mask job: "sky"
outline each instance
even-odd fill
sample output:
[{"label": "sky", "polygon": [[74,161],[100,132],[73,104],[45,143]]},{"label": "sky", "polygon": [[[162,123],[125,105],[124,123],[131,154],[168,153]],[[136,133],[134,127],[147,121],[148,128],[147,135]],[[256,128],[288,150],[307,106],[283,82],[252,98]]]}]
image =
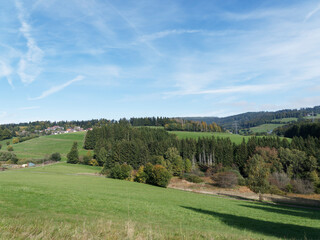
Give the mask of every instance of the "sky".
[{"label": "sky", "polygon": [[251,111],[271,111],[315,106],[320,104],[320,1],[272,0],[265,1],[247,0],[140,0],[136,1],[116,0],[0,0],[0,103],[0,124],[44,120],[83,120],[104,118],[111,119],[152,116],[217,116],[221,117]]}]

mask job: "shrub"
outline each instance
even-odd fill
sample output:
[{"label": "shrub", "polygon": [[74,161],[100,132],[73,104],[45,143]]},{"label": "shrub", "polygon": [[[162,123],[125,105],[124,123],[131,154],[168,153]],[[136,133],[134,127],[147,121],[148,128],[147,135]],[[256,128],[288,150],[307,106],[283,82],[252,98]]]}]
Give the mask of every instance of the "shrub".
[{"label": "shrub", "polygon": [[82,157],[82,160],[83,164],[88,165],[89,165],[89,163],[91,159],[89,156],[86,155]]},{"label": "shrub", "polygon": [[52,154],[51,153],[50,160],[55,161],[60,161],[61,160],[61,156],[60,153],[57,152]]},{"label": "shrub", "polygon": [[2,144],[0,144],[0,151],[2,147]]},{"label": "shrub", "polygon": [[117,163],[114,167],[110,169],[110,172],[109,177],[116,179],[126,180],[130,180],[132,171],[132,167],[129,165],[128,165],[125,163],[121,165],[120,165]]},{"label": "shrub", "polygon": [[95,166],[99,166],[99,164],[95,159],[91,159],[88,163],[88,165]]},{"label": "shrub", "polygon": [[144,183],[146,183],[147,178],[147,174],[144,171],[144,166],[140,166],[140,168],[138,170],[134,179],[135,182]]},{"label": "shrub", "polygon": [[271,194],[282,195],[286,194],[277,187],[278,186],[273,185],[271,185],[269,191]]},{"label": "shrub", "polygon": [[167,187],[167,186],[169,183],[172,176],[171,175],[167,169],[161,165],[155,165],[153,168],[153,172],[152,170],[153,176],[151,177],[153,177],[152,181],[154,185],[162,187]]},{"label": "shrub", "polygon": [[293,180],[291,182],[293,188],[293,192],[301,194],[310,194],[314,192],[314,184],[311,182],[307,180],[297,179]]},{"label": "shrub", "polygon": [[315,193],[320,194],[320,184],[319,182],[316,186],[315,191]]},{"label": "shrub", "polygon": [[7,146],[7,151],[14,151],[13,147],[10,145]]},{"label": "shrub", "polygon": [[283,191],[284,190],[286,190],[286,188],[290,182],[290,180],[287,174],[285,173],[284,173],[275,172],[270,175],[269,180],[270,184],[275,186],[279,189]]},{"label": "shrub", "polygon": [[187,181],[195,183],[199,183],[203,182],[203,179],[202,179],[198,176],[194,174],[184,174],[184,177]]},{"label": "shrub", "polygon": [[19,143],[19,138],[13,138],[12,143],[15,144]]},{"label": "shrub", "polygon": [[184,171],[187,173],[191,172],[192,168],[192,164],[190,160],[189,159],[185,159],[184,164]]},{"label": "shrub", "polygon": [[219,187],[227,188],[231,188],[237,185],[238,183],[238,178],[237,174],[231,171],[226,171],[228,172],[221,172],[214,174],[212,178],[216,183]]},{"label": "shrub", "polygon": [[196,168],[193,168],[191,172],[189,173],[191,173],[198,176],[199,177],[204,177],[205,175],[200,169],[195,167]]},{"label": "shrub", "polygon": [[8,147],[10,145],[10,141],[7,141],[6,144]]},{"label": "shrub", "polygon": [[13,153],[7,152],[0,152],[0,161],[1,161],[9,163],[15,164],[19,161],[18,160],[17,156]]}]

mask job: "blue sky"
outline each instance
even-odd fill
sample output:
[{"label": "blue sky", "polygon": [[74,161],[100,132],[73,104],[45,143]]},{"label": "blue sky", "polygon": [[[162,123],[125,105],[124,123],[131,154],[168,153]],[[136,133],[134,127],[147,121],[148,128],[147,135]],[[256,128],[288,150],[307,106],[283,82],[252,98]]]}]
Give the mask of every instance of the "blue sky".
[{"label": "blue sky", "polygon": [[277,1],[242,1],[200,0],[196,1],[148,0],[131,1],[117,0],[112,1],[102,0],[13,0],[0,2],[0,123],[19,122],[38,120],[82,120],[96,118],[118,119],[122,117],[161,116],[225,116],[248,111],[271,111],[286,108],[296,108],[320,105],[320,1]]}]

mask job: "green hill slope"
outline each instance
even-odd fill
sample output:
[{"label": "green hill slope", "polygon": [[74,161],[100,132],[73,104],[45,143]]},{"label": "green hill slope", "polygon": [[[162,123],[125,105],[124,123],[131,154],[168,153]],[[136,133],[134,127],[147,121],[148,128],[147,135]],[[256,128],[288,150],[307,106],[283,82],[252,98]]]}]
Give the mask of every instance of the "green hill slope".
[{"label": "green hill slope", "polygon": [[320,234],[320,212],[309,209],[301,209],[228,199],[170,189],[166,189],[138,183],[109,179],[102,177],[89,175],[100,169],[86,166],[59,163],[49,166],[0,172],[0,239],[7,239],[278,239],[282,238],[293,239],[316,239]]},{"label": "green hill slope", "polygon": [[[46,155],[49,155],[55,152],[59,152],[62,156],[62,160],[66,160],[66,156],[68,152],[69,152],[74,141],[77,141],[79,145],[79,154],[85,154],[86,150],[82,149],[85,135],[85,132],[78,132],[76,133],[72,133],[57,135],[42,136],[42,137],[32,139],[27,141],[12,145],[14,149],[14,153],[21,159],[42,158]],[[6,145],[3,143],[2,151],[6,150]]]}]

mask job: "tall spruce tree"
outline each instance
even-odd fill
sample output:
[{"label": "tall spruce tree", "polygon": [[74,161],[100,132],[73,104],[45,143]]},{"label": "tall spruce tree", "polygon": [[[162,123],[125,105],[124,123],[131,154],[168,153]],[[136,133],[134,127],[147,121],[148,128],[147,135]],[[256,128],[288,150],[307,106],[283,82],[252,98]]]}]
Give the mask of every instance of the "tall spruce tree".
[{"label": "tall spruce tree", "polygon": [[67,163],[70,163],[75,164],[79,163],[79,158],[78,147],[78,143],[76,142],[74,142],[72,147],[70,151],[67,155]]}]

